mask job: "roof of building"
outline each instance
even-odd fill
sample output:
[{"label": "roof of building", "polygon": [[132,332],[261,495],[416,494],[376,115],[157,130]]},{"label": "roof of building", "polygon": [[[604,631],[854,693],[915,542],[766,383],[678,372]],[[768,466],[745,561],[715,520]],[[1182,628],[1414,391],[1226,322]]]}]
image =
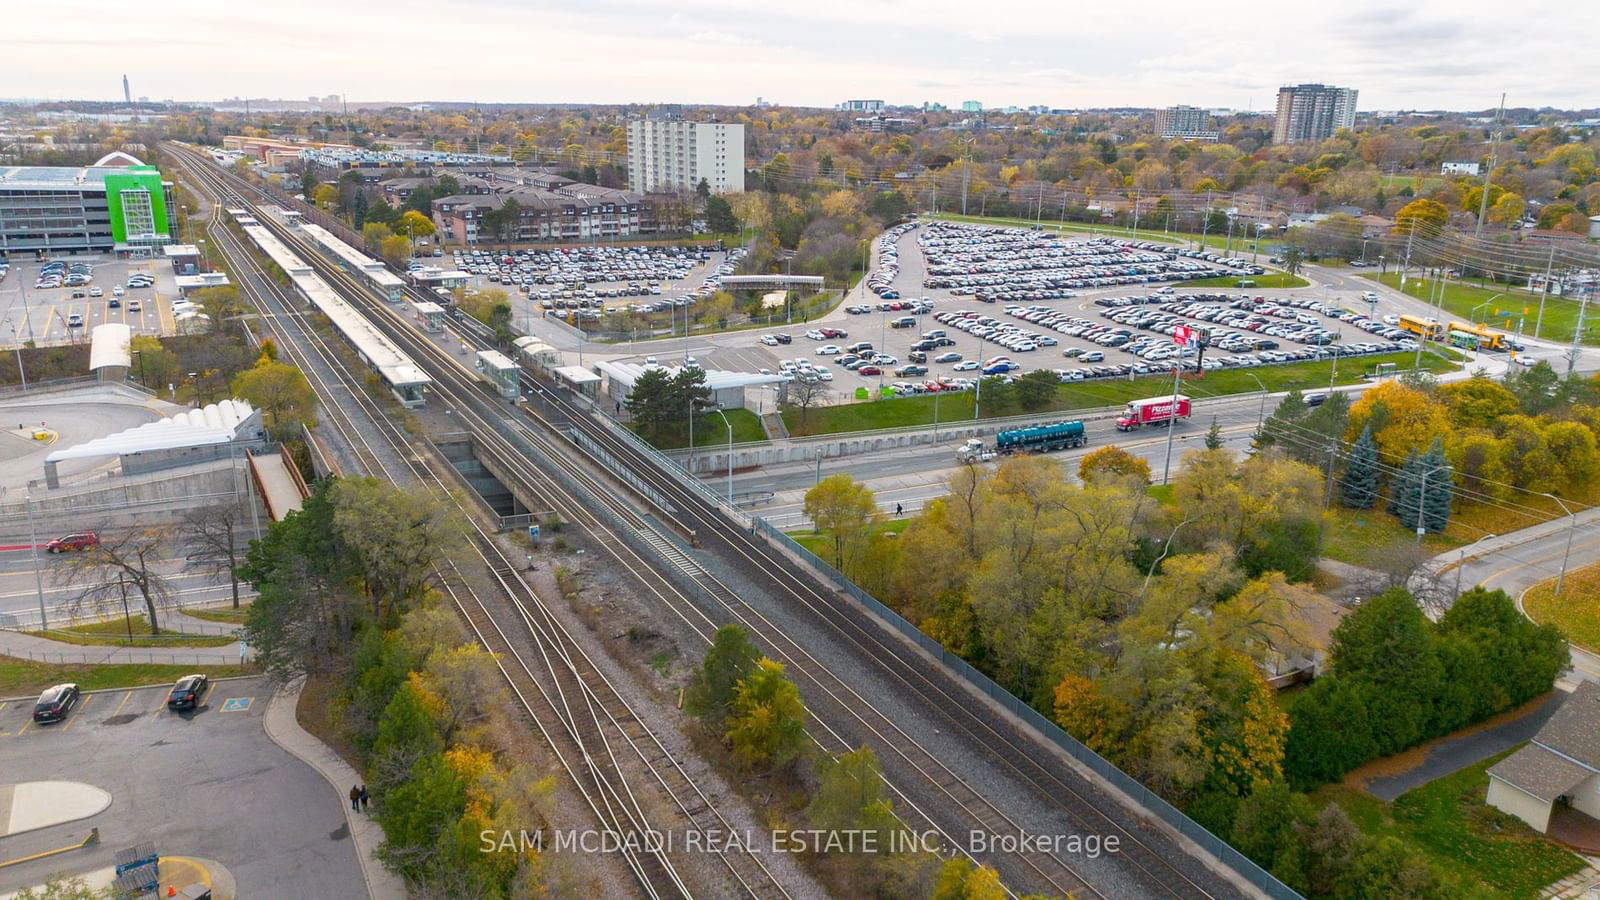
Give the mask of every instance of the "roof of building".
[{"label": "roof of building", "polygon": [[1541,799],[1552,800],[1565,794],[1586,778],[1600,773],[1600,684],[1583,680],[1537,733],[1529,745],[1489,769],[1489,774]]},{"label": "roof of building", "polygon": [[250,404],[242,400],[228,399],[196,409],[52,452],[46,458],[47,464],[67,460],[226,443],[233,440],[239,425],[251,416],[254,411]]},{"label": "roof of building", "polygon": [[1552,801],[1566,794],[1594,773],[1583,767],[1536,745],[1529,745],[1491,767],[1487,772],[1491,777],[1501,780],[1526,793],[1546,801]]},{"label": "roof of building", "polygon": [[[707,388],[714,391],[778,383],[785,381],[785,376],[712,369],[706,369],[704,381]],[[649,368],[663,369],[663,366],[609,361],[601,361],[594,364],[597,371],[613,379],[630,390],[638,378]]]},{"label": "roof of building", "polygon": [[0,167],[0,188],[36,190],[46,189],[69,190],[81,190],[85,188],[103,190],[105,177],[128,174],[130,169],[137,168],[140,174],[157,174],[154,168],[141,165],[137,167],[128,166],[80,167],[30,167],[18,166]]},{"label": "roof of building", "polygon": [[89,368],[93,372],[105,367],[119,366],[125,368],[131,366],[131,328],[128,324],[114,323],[107,323],[95,327],[92,332]]},{"label": "roof of building", "polygon": [[484,365],[503,370],[516,368],[517,364],[503,353],[495,350],[482,350],[477,352],[477,358],[480,365]]},{"label": "roof of building", "polygon": [[590,384],[600,381],[600,376],[580,366],[564,366],[553,369],[554,373],[565,380],[576,385]]},{"label": "roof of building", "polygon": [[94,163],[94,167],[113,167],[146,166],[144,162],[125,152],[118,150],[105,155]]},{"label": "roof of building", "polygon": [[211,287],[224,286],[230,284],[227,273],[223,272],[208,272],[192,275],[178,275],[174,277],[175,286],[181,291]]},{"label": "roof of building", "polygon": [[197,245],[189,244],[170,244],[162,246],[164,255],[168,257],[191,256],[197,256],[200,252]]},{"label": "roof of building", "polygon": [[1595,771],[1600,773],[1600,684],[1583,680],[1574,692],[1551,717],[1535,736],[1534,742],[1571,758]]},{"label": "roof of building", "polygon": [[443,307],[437,303],[426,301],[414,301],[412,306],[415,313],[421,315],[430,315],[441,314],[445,311]]}]

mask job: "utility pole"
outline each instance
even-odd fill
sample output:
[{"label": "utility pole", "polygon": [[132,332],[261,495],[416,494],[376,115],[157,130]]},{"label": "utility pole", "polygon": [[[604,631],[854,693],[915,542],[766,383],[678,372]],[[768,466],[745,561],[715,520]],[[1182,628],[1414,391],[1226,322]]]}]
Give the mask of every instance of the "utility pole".
[{"label": "utility pole", "polygon": [[1400,289],[1404,294],[1406,287],[1407,275],[1409,267],[1409,262],[1415,235],[1416,227],[1418,219],[1413,216],[1409,231],[1405,255],[1403,260],[1400,281]]},{"label": "utility pole", "polygon": [[1550,281],[1552,273],[1555,242],[1551,241],[1540,299],[1540,303],[1533,337],[1537,339],[1539,337],[1542,324],[1542,316],[1550,288]]},{"label": "utility pole", "polygon": [[1492,136],[1488,166],[1484,174],[1483,192],[1480,200],[1480,204],[1474,236],[1475,238],[1480,237],[1486,215],[1493,169],[1496,163],[1497,146],[1503,124],[1503,117],[1505,94],[1502,93],[1496,124],[1496,128]]},{"label": "utility pole", "polygon": [[1572,346],[1567,352],[1567,377],[1571,378],[1580,354],[1581,340],[1583,332],[1586,308],[1589,291],[1585,289],[1580,296],[1580,307],[1577,320],[1572,339]]}]

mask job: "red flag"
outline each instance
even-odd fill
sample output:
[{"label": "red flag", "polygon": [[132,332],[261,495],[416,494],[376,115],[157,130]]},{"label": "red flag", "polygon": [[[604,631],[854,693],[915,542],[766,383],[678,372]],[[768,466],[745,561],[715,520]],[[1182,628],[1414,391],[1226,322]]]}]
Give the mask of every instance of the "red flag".
[{"label": "red flag", "polygon": [[1178,325],[1173,332],[1173,339],[1175,344],[1179,346],[1185,346],[1190,342],[1192,331],[1190,327],[1186,325]]}]

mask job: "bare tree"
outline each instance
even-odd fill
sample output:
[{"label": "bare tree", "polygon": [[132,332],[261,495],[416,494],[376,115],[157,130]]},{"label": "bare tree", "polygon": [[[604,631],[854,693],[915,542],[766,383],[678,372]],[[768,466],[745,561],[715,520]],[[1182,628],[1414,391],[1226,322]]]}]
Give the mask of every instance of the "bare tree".
[{"label": "bare tree", "polygon": [[179,536],[189,544],[189,552],[185,559],[186,568],[194,569],[216,576],[225,574],[231,581],[232,605],[237,610],[240,606],[240,580],[236,571],[241,561],[246,545],[242,532],[245,528],[242,512],[237,504],[225,503],[194,508],[187,511],[179,528]]},{"label": "bare tree", "polygon": [[1433,555],[1429,550],[1410,539],[1400,539],[1372,551],[1365,559],[1365,576],[1352,581],[1351,587],[1369,597],[1396,588],[1408,589],[1426,612],[1441,613],[1449,606],[1450,597],[1442,577],[1429,563]]},{"label": "bare tree", "polygon": [[802,426],[807,422],[810,408],[822,401],[828,392],[827,384],[819,379],[812,378],[797,378],[784,386],[784,404],[799,411]]},{"label": "bare tree", "polygon": [[172,535],[169,528],[153,526],[133,529],[117,534],[102,535],[98,544],[66,557],[66,563],[58,570],[57,579],[61,584],[82,587],[82,592],[70,604],[73,611],[85,608],[101,611],[124,599],[124,591],[130,589],[143,600],[152,635],[160,634],[157,608],[170,605],[176,592],[168,577],[157,568],[166,558],[167,545]]}]

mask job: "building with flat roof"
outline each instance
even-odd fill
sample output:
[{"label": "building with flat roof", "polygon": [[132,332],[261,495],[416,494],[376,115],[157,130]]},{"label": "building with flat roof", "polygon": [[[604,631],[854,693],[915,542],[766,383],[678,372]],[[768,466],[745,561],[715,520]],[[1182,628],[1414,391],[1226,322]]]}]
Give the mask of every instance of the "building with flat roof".
[{"label": "building with flat roof", "polygon": [[509,199],[517,203],[517,223],[504,225],[504,235],[514,242],[614,239],[658,232],[654,202],[639,193],[572,182],[555,191],[523,186],[491,194],[450,196],[432,200],[432,217],[441,241],[472,244],[482,240],[502,240],[500,229],[483,229],[484,215],[504,209]]},{"label": "building with flat roof", "polygon": [[1185,105],[1178,105],[1156,111],[1155,124],[1157,133],[1164,138],[1216,142],[1220,137],[1220,133],[1210,129],[1210,115],[1208,110]]},{"label": "building with flat roof", "polygon": [[703,179],[713,193],[735,193],[744,191],[745,159],[745,134],[743,125],[714,122],[695,122],[669,118],[631,119],[627,124],[629,186],[635,192],[692,192]]},{"label": "building with flat roof", "polygon": [[158,170],[120,152],[105,157],[90,167],[0,167],[0,254],[111,252],[147,255],[171,240],[169,212],[174,206],[171,183],[163,180]]},{"label": "building with flat roof", "polygon": [[844,111],[869,113],[874,114],[883,112],[885,108],[885,102],[881,100],[848,100],[840,104],[838,108]]},{"label": "building with flat roof", "polygon": [[1301,84],[1281,87],[1278,93],[1273,143],[1277,144],[1321,140],[1331,137],[1337,130],[1354,128],[1358,90],[1318,84]]},{"label": "building with flat roof", "polygon": [[977,100],[969,100],[961,102],[961,112],[976,113],[981,113],[983,110],[982,102]]}]

